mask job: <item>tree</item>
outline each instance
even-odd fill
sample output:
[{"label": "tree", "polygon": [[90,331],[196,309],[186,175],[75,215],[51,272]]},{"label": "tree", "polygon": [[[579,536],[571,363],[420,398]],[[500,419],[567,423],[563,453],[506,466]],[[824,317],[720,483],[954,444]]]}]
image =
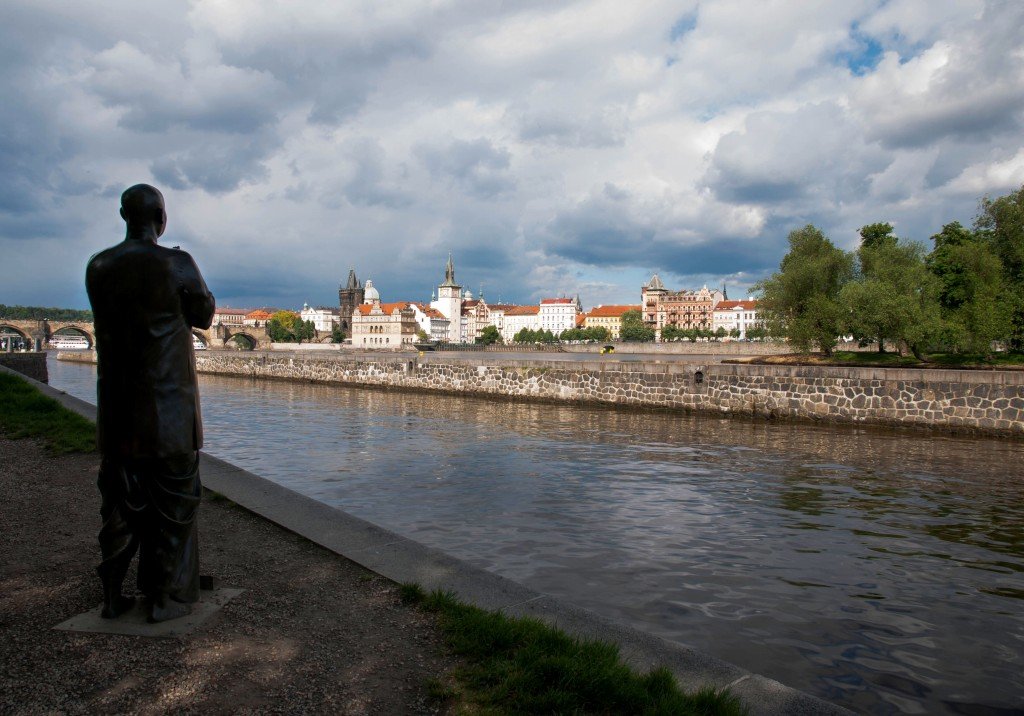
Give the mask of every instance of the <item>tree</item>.
[{"label": "tree", "polygon": [[953,222],[944,226],[941,232],[933,236],[934,247],[927,259],[927,265],[939,284],[938,299],[944,322],[944,339],[954,350],[989,354],[993,340],[1010,339],[1013,328],[1013,297],[1004,290],[1005,273],[1000,259],[991,243],[982,235]]},{"label": "tree", "polygon": [[492,325],[487,325],[482,330],[480,336],[476,338],[476,343],[486,345],[490,345],[501,341],[501,337],[496,326]]},{"label": "tree", "polygon": [[416,336],[418,341],[423,342],[429,342],[430,338],[424,329],[420,328],[416,332]]},{"label": "tree", "polygon": [[675,341],[684,337],[684,330],[675,325],[667,325],[661,329],[661,341]]},{"label": "tree", "polygon": [[1019,190],[995,199],[984,197],[980,203],[980,212],[975,221],[975,228],[981,239],[989,245],[1002,264],[1003,292],[1002,299],[1011,319],[1006,340],[1012,348],[1019,349],[1024,348],[1024,185]]},{"label": "tree", "polygon": [[334,324],[331,334],[331,343],[342,343],[346,337],[343,330],[339,324]]},{"label": "tree", "polygon": [[635,342],[649,342],[655,340],[655,331],[644,323],[640,311],[634,309],[623,313],[621,319],[622,327],[620,332],[621,340]]},{"label": "tree", "polygon": [[837,247],[816,226],[809,225],[789,233],[788,240],[790,248],[780,264],[780,270],[755,286],[754,290],[762,292],[760,307],[768,332],[772,335],[787,337],[797,350],[808,351],[814,344],[827,355],[831,354],[844,323],[843,307],[839,300],[839,294],[843,286],[851,279],[853,272],[853,257]]},{"label": "tree", "polygon": [[267,332],[273,342],[296,342],[301,340],[297,334],[306,332],[301,328],[302,322],[298,314],[291,311],[276,311],[267,323]]},{"label": "tree", "polygon": [[883,352],[886,339],[902,343],[920,359],[926,344],[940,334],[941,322],[938,298],[940,287],[938,280],[925,266],[925,246],[916,242],[901,242],[887,235],[885,240],[862,244],[858,252],[862,271],[857,280],[847,283],[840,292],[840,299],[847,312],[845,327],[859,341],[877,341],[879,353]]}]

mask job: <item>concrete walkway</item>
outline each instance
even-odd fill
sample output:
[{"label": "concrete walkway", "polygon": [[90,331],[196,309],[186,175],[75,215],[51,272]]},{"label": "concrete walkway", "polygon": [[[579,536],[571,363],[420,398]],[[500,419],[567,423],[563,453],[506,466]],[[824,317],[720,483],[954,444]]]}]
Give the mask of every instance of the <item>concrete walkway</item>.
[{"label": "concrete walkway", "polygon": [[[704,686],[727,687],[744,701],[752,714],[839,714],[848,712],[833,705],[684,646],[608,620],[468,564],[324,504],[315,501],[223,461],[204,454],[202,465],[203,485],[261,517],[396,583],[414,582],[429,590],[440,588],[453,591],[462,601],[488,609],[536,617],[576,635],[617,642],[627,663],[643,672],[663,664],[676,675],[683,689],[692,690]],[[42,384],[35,385],[70,409],[94,420],[96,407]],[[221,578],[221,587],[244,587]],[[285,602],[291,597],[286,592],[277,597]]]}]

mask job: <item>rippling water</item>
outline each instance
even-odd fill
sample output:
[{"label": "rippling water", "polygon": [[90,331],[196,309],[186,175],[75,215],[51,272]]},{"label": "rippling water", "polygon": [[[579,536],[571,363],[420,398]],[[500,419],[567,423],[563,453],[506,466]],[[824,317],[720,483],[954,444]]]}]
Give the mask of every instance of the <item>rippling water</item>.
[{"label": "rippling water", "polygon": [[[1019,441],[958,438],[920,433],[761,422],[498,401],[205,376],[200,379],[208,452],[313,497],[538,589],[653,633],[684,643],[863,713],[1024,713],[1024,450]],[[52,385],[94,402],[94,368],[50,361]]]}]

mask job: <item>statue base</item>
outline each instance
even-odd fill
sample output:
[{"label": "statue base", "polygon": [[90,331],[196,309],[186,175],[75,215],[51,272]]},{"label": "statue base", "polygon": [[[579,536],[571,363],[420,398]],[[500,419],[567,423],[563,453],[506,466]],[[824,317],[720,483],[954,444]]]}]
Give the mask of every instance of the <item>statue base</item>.
[{"label": "statue base", "polygon": [[139,597],[132,608],[116,618],[108,619],[101,617],[102,605],[71,618],[52,628],[70,631],[162,638],[186,636],[207,621],[232,599],[242,593],[242,589],[223,588],[210,591],[201,591],[199,601],[193,604],[191,613],[182,617],[163,622],[148,623],[148,601]]}]

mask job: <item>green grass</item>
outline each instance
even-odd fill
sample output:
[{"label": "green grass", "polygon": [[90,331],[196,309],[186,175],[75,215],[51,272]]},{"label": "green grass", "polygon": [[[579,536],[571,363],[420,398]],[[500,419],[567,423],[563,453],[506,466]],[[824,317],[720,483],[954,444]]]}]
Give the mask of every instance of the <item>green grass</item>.
[{"label": "green grass", "polygon": [[576,639],[535,619],[511,617],[459,603],[451,594],[437,591],[427,595],[418,585],[401,585],[402,600],[436,614],[447,643],[466,665],[455,670],[453,686],[435,680],[430,689],[436,698],[455,699],[463,712],[491,714],[700,714],[745,714],[736,696],[706,688],[690,695],[682,692],[669,671],[663,667],[642,676],[622,663],[617,645],[591,640]]},{"label": "green grass", "polygon": [[51,453],[60,454],[79,452],[91,452],[96,450],[96,427],[91,421],[65,408],[54,400],[45,396],[21,378],[0,372],[0,431],[10,438],[40,438]]}]

